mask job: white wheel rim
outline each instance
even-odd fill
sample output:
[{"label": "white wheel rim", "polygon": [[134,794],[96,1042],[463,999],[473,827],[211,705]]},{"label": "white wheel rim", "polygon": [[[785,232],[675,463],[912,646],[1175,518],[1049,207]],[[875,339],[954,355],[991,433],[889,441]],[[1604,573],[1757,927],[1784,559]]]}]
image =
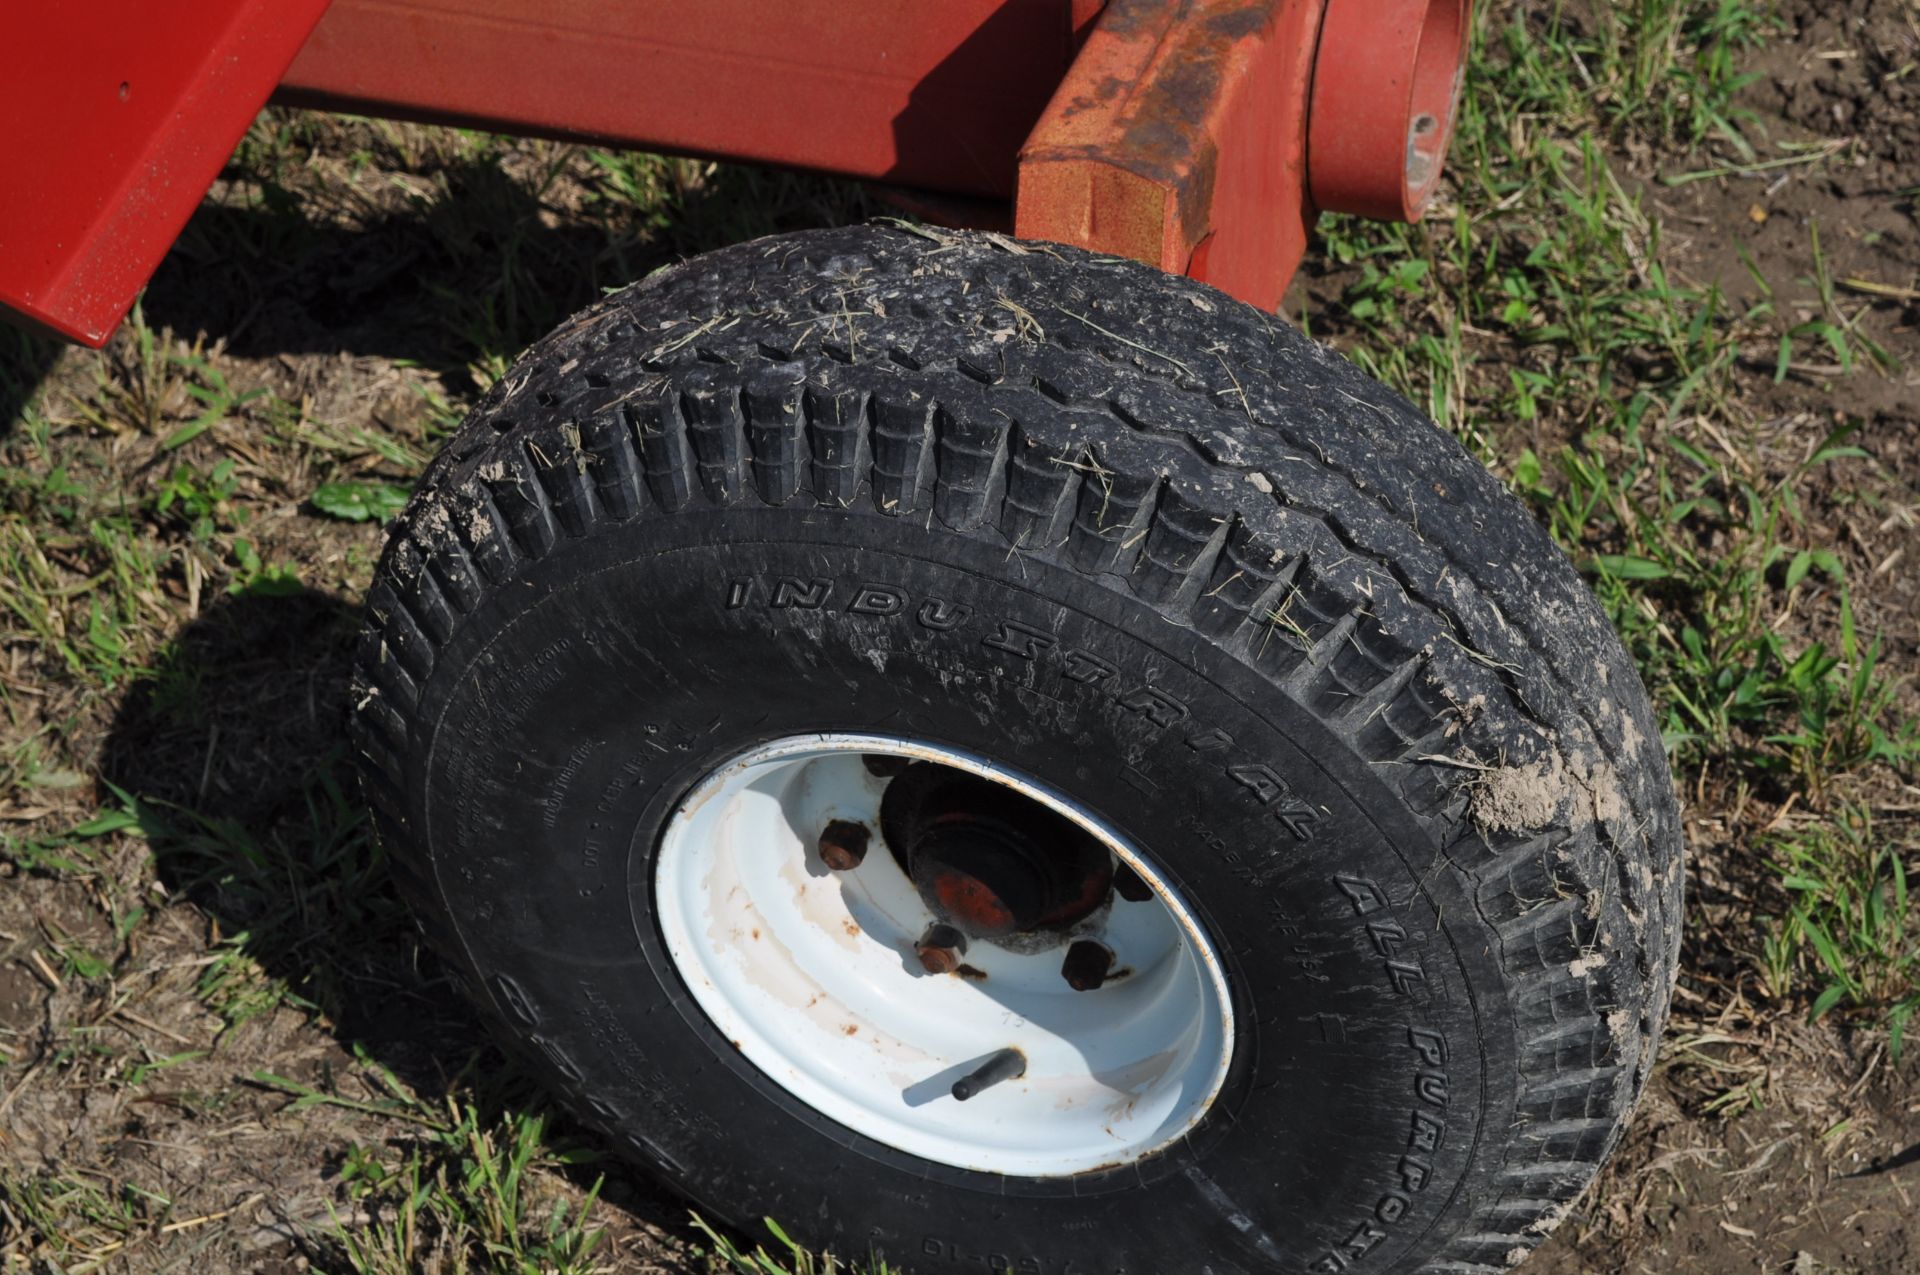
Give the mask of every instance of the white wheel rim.
[{"label": "white wheel rim", "polygon": [[[654,904],[666,950],[703,1012],[750,1063],[806,1106],[875,1141],[940,1164],[1016,1176],[1063,1176],[1134,1162],[1179,1140],[1203,1117],[1224,1083],[1235,1032],[1223,968],[1208,938],[1173,889],[1119,835],[1059,795],[984,758],[876,735],[819,734],[785,738],[736,757],[702,781],[675,809],[662,836],[654,878]],[[912,952],[933,917],[880,834],[879,805],[887,780],[871,775],[862,758],[872,753],[935,762],[1003,783],[1083,826],[1152,888],[1150,900],[1112,902],[1074,928],[1110,946],[1124,974],[1091,991],[1073,991],[1060,973],[1064,945],[1025,954],[975,939],[963,958],[974,973],[929,975]],[[863,822],[873,831],[870,849],[858,868],[831,872],[817,854],[818,833],[832,820]],[[961,1102],[949,1092],[954,1082],[1009,1046],[1025,1055],[1026,1072]]]}]

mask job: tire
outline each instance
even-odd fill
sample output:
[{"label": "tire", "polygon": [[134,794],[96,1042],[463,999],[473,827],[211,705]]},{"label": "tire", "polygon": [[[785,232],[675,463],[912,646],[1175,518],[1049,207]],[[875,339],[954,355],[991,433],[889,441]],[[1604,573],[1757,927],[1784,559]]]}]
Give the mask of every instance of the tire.
[{"label": "tire", "polygon": [[[588,309],[523,355],[434,461],[390,536],[357,662],[354,733],[381,839],[432,943],[568,1107],[711,1214],[743,1226],[770,1216],[804,1241],[922,1272],[1483,1271],[1516,1264],[1554,1228],[1612,1148],[1652,1066],[1673,979],[1681,913],[1682,841],[1661,739],[1635,670],[1573,567],[1500,483],[1404,401],[1267,314],[1134,263],[993,236],[866,227],[765,238],[664,270]],[[1218,948],[1235,1035],[1217,1095],[1177,1142],[1118,1165],[1057,1176],[985,1171],[908,1154],[797,1100],[718,1030],[666,949],[653,882],[668,820],[705,775],[764,742],[814,731],[919,739],[1002,763],[1125,836]]]}]

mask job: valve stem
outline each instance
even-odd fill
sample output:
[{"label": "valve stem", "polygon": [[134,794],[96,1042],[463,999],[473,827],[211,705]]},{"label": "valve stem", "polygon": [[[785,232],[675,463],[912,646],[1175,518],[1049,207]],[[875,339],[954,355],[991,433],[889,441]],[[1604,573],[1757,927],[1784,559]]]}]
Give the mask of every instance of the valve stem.
[{"label": "valve stem", "polygon": [[1019,1049],[1010,1047],[998,1051],[979,1067],[953,1084],[951,1093],[956,1100],[965,1101],[998,1083],[1023,1076],[1026,1070],[1026,1059]]}]

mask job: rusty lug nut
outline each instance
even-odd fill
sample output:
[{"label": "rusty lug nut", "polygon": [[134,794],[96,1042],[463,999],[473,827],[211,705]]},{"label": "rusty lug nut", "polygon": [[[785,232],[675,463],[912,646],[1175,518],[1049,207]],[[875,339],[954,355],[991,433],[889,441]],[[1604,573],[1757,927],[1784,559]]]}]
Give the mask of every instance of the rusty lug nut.
[{"label": "rusty lug nut", "polygon": [[821,859],[829,869],[839,872],[849,871],[860,866],[867,854],[871,831],[863,824],[846,820],[834,820],[829,823],[820,835],[818,846]]},{"label": "rusty lug nut", "polygon": [[931,974],[951,973],[958,968],[966,945],[965,936],[953,926],[942,923],[935,923],[929,927],[915,947],[915,953],[924,969]]},{"label": "rusty lug nut", "polygon": [[1113,874],[1113,890],[1124,900],[1131,902],[1146,902],[1154,896],[1151,887],[1142,879],[1131,865],[1123,862],[1116,865]]},{"label": "rusty lug nut", "polygon": [[903,772],[911,763],[909,758],[887,754],[865,754],[862,758],[865,768],[871,775],[881,778],[891,778]]},{"label": "rusty lug nut", "polygon": [[1062,976],[1075,991],[1092,991],[1102,986],[1115,960],[1113,952],[1102,943],[1083,939],[1072,943],[1069,947],[1062,965]]}]

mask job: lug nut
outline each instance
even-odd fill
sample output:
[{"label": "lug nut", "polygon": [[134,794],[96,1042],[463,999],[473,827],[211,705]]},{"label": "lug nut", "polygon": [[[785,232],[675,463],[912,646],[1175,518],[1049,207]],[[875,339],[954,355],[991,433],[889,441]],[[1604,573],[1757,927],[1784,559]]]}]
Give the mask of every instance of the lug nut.
[{"label": "lug nut", "polygon": [[1062,976],[1075,991],[1092,991],[1102,986],[1115,960],[1113,952],[1102,943],[1083,939],[1072,943],[1069,947],[1062,965]]},{"label": "lug nut", "polygon": [[930,974],[951,973],[959,967],[966,944],[965,936],[953,926],[942,923],[935,923],[929,927],[915,947],[915,953],[924,969]]},{"label": "lug nut", "polygon": [[958,1080],[951,1086],[951,1094],[956,1100],[966,1101],[982,1091],[1005,1080],[1016,1079],[1024,1075],[1026,1070],[1026,1059],[1018,1049],[1009,1047],[999,1051],[972,1072]]},{"label": "lug nut", "polygon": [[1124,900],[1131,902],[1145,902],[1153,897],[1151,888],[1130,864],[1122,862],[1115,866],[1113,874],[1113,890]]},{"label": "lug nut", "polygon": [[887,754],[865,754],[862,758],[865,767],[869,774],[881,778],[891,778],[906,770],[911,763],[909,758]]},{"label": "lug nut", "polygon": [[871,831],[863,824],[846,820],[834,820],[829,823],[820,835],[818,846],[820,857],[829,869],[838,872],[848,871],[860,866],[867,854]]}]

